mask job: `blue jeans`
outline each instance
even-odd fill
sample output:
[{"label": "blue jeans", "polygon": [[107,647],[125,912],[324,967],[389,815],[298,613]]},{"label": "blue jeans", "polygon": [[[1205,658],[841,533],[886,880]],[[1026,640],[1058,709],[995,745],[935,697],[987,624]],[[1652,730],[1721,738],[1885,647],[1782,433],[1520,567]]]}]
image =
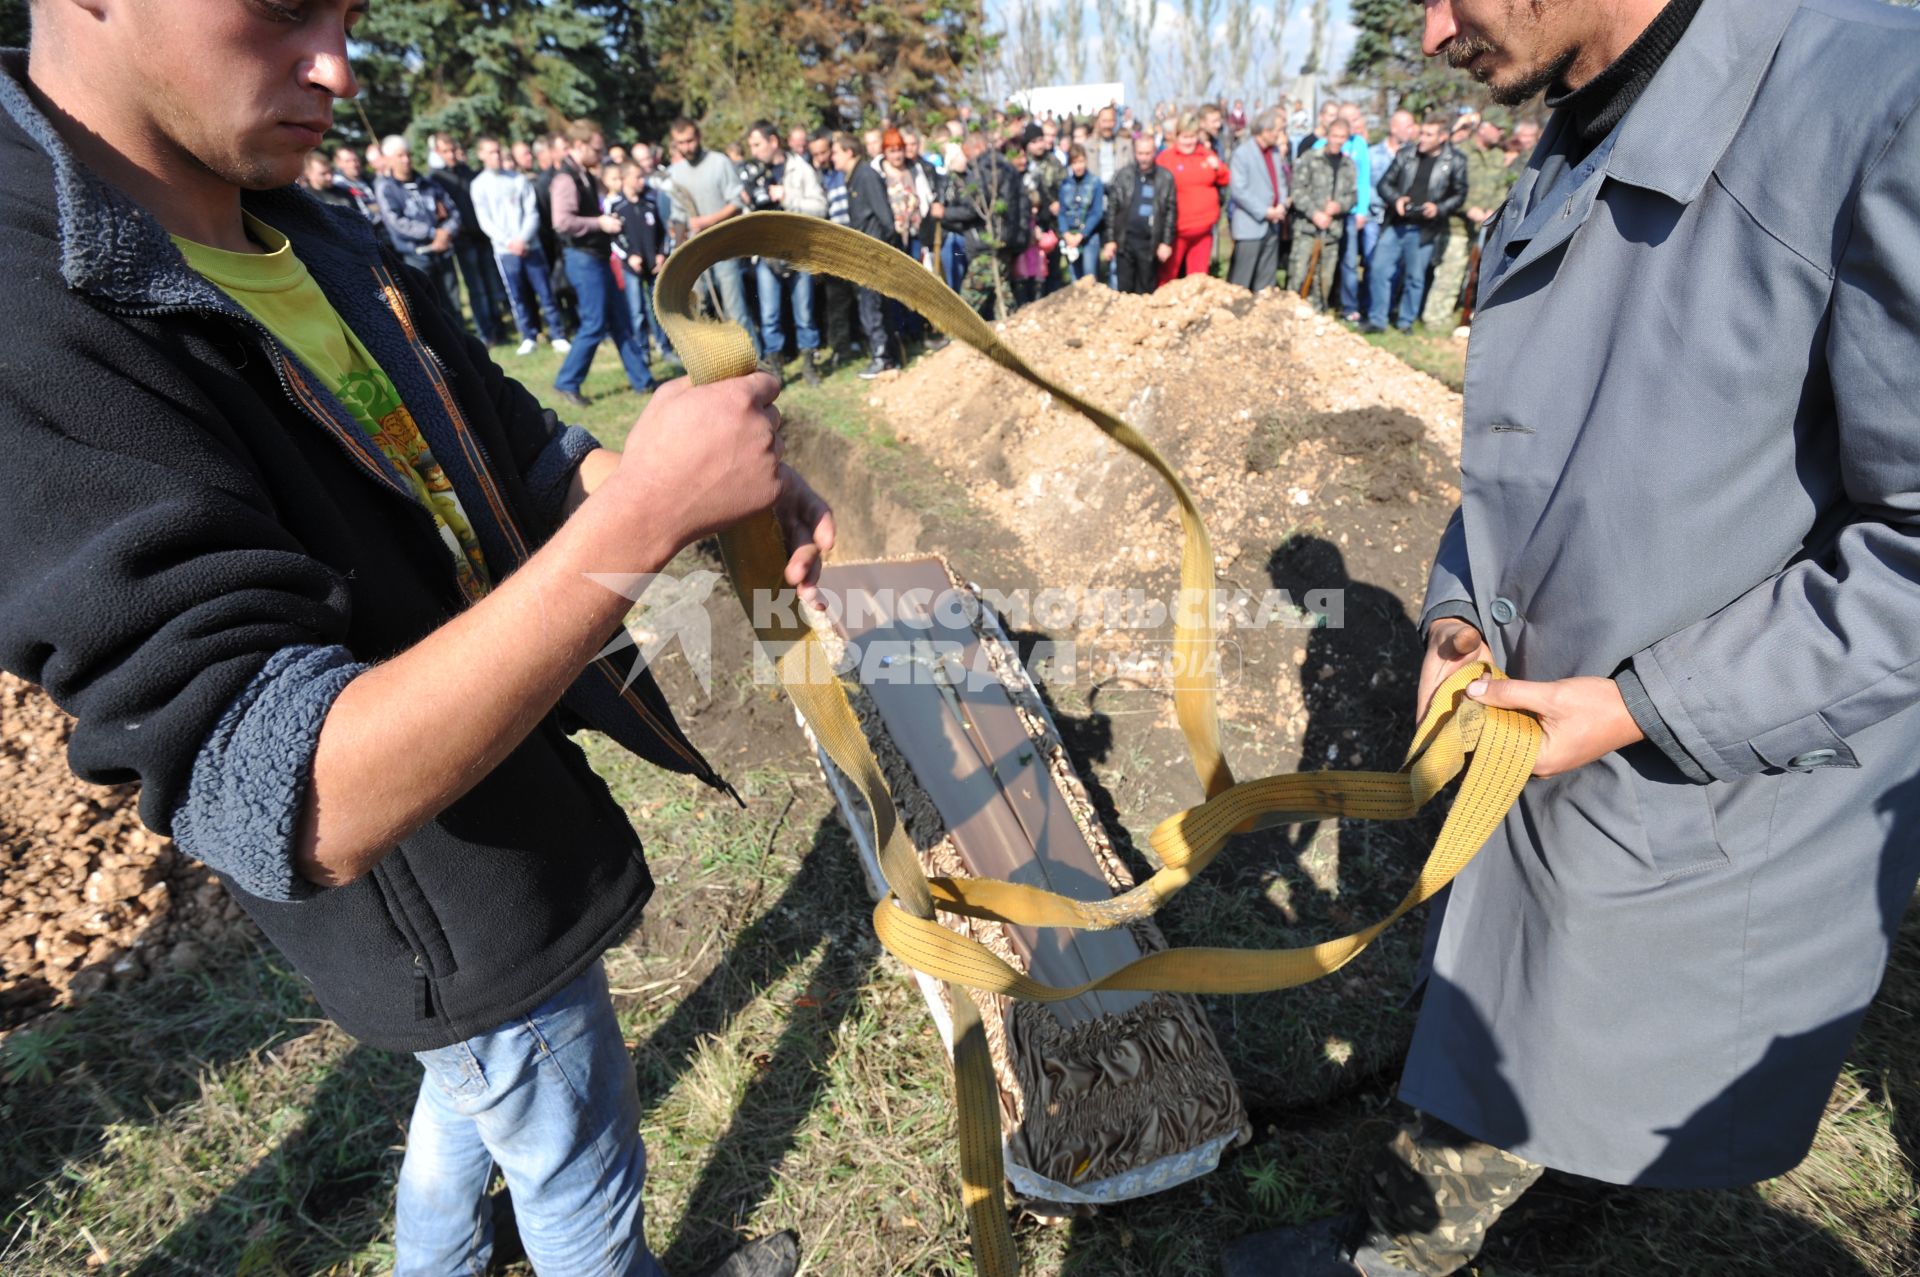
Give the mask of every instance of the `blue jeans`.
[{"label": "blue jeans", "polygon": [[786,347],[782,324],[783,297],[791,297],[798,348],[803,351],[819,350],[821,337],[813,315],[814,280],[812,275],[795,270],[784,280],[770,261],[762,257],[756,265],[756,288],[760,313],[760,349],[763,354],[777,357]]},{"label": "blue jeans", "polygon": [[1096,233],[1088,233],[1082,240],[1077,257],[1069,266],[1072,280],[1077,281],[1092,275],[1098,280],[1097,268],[1102,244],[1101,237]]},{"label": "blue jeans", "polygon": [[942,276],[948,287],[956,292],[960,291],[965,277],[968,260],[964,235],[950,232],[942,238],[941,257]]},{"label": "blue jeans", "polygon": [[611,1003],[604,968],[599,961],[533,1012],[460,1043],[416,1055],[425,1068],[397,1187],[394,1277],[480,1277],[487,1269],[493,1241],[485,1189],[496,1165],[506,1178],[526,1254],[539,1272],[577,1277],[665,1277],[645,1243],[642,1194],[647,1158],[638,1130],[640,1106],[633,1070]]},{"label": "blue jeans", "polygon": [[1426,288],[1426,275],[1438,240],[1422,243],[1420,227],[1409,224],[1395,224],[1384,228],[1369,263],[1369,290],[1370,294],[1369,325],[1384,328],[1387,323],[1388,310],[1394,279],[1403,278],[1397,325],[1402,330],[1409,329],[1421,312]]},{"label": "blue jeans", "polygon": [[469,306],[478,333],[490,346],[500,340],[499,322],[500,295],[503,290],[500,274],[494,264],[490,247],[485,240],[477,241],[462,236],[455,239],[454,250],[466,288]]},{"label": "blue jeans", "polygon": [[643,357],[650,360],[652,347],[656,344],[664,356],[675,358],[670,342],[654,311],[653,292],[654,280],[641,278],[629,270],[625,275],[625,292],[634,343],[639,347]]},{"label": "blue jeans", "polygon": [[749,311],[745,294],[744,262],[738,258],[713,264],[706,276],[717,289],[728,318],[737,323],[751,335],[757,354],[763,354],[760,330]]},{"label": "blue jeans", "polygon": [[502,252],[496,254],[496,262],[505,285],[516,326],[524,339],[531,339],[537,329],[524,297],[529,285],[534,292],[550,338],[565,337],[565,328],[552,292],[549,264],[538,242],[527,244],[524,257]]},{"label": "blue jeans", "polygon": [[[1365,225],[1356,229],[1353,224],[1353,218],[1349,217],[1347,234],[1344,245],[1339,279],[1338,306],[1341,313],[1366,313],[1370,296],[1371,260],[1381,229],[1377,219],[1369,217]],[[1364,290],[1359,277],[1359,268],[1366,263],[1370,274],[1368,285]]]},{"label": "blue jeans", "polygon": [[650,391],[655,383],[642,350],[633,337],[628,308],[623,298],[618,298],[609,259],[601,254],[567,246],[563,251],[564,268],[576,295],[581,325],[555,381],[556,388],[578,394],[600,343],[610,337],[618,351],[634,391]]}]

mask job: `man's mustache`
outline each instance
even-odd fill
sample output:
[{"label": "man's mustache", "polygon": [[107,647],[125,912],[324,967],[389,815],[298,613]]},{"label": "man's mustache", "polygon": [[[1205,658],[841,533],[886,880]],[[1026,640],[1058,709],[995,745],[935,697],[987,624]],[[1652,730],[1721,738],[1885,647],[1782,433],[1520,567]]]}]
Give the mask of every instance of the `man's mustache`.
[{"label": "man's mustache", "polygon": [[1476,34],[1463,34],[1450,41],[1445,51],[1445,58],[1449,65],[1456,69],[1462,68],[1475,57],[1481,54],[1494,52],[1496,47],[1492,42]]}]

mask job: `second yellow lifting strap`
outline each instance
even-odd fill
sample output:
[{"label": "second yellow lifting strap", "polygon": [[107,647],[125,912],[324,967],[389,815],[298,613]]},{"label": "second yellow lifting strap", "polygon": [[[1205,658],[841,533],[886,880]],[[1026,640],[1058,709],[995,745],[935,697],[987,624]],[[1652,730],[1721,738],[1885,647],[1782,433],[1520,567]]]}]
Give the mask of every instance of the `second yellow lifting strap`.
[{"label": "second yellow lifting strap", "polygon": [[[953,1008],[953,1049],[963,1189],[977,1268],[986,1277],[1014,1277],[1019,1267],[1005,1200],[997,1092],[973,988],[1034,1001],[1058,1001],[1103,988],[1231,995],[1298,986],[1340,969],[1395,920],[1432,897],[1458,874],[1505,817],[1532,771],[1541,735],[1533,717],[1468,701],[1463,690],[1477,676],[1504,677],[1483,665],[1460,670],[1438,689],[1398,772],[1302,772],[1236,783],[1223,752],[1214,687],[1213,556],[1203,519],[1179,475],[1131,425],[1040,375],[1003,344],[989,324],[914,260],[847,227],[790,213],[757,213],[733,219],[695,237],[672,254],[656,286],[656,312],[693,380],[701,385],[755,370],[753,341],[739,326],[696,317],[693,284],[715,262],[756,255],[787,261],[799,270],[836,276],[896,300],[1082,415],[1156,471],[1176,498],[1184,531],[1180,597],[1174,612],[1174,707],[1207,801],[1160,822],[1150,839],[1162,868],[1146,882],[1114,900],[1089,903],[1005,882],[927,877],[898,817],[846,692],[816,649],[819,639],[791,610],[751,607],[753,595],[783,590],[787,547],[771,514],[750,520],[720,538],[730,577],[779,669],[783,684],[829,758],[860,793],[889,893],[873,914],[882,945],[912,968],[945,982]],[[1464,770],[1464,778],[1432,851],[1412,888],[1387,917],[1353,934],[1302,948],[1263,951],[1193,948],[1155,952],[1088,984],[1063,988],[1036,983],[978,943],[940,924],[937,910],[1023,925],[1102,929],[1149,914],[1210,864],[1231,836],[1261,818],[1409,818]]]}]

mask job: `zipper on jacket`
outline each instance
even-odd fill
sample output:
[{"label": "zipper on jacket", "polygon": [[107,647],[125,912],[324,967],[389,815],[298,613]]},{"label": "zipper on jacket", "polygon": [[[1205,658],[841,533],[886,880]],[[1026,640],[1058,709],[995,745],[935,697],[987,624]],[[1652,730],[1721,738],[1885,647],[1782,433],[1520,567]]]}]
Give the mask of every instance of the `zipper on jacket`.
[{"label": "zipper on jacket", "polygon": [[[198,315],[241,324],[259,336],[283,392],[292,404],[338,443],[356,466],[368,474],[382,489],[404,503],[414,518],[425,521],[426,529],[438,542],[439,535],[432,516],[409,489],[402,489],[384,467],[365,451],[360,441],[347,438],[325,412],[299,393],[307,384],[279,347],[278,341],[264,325],[250,315],[239,315],[208,306],[136,306],[112,305],[107,308],[130,317],[148,318],[169,315]],[[448,601],[466,602],[450,568],[442,575]]]},{"label": "zipper on jacket", "polygon": [[425,1020],[433,1018],[432,979],[423,956],[417,952],[413,955],[413,967],[412,974],[416,988],[415,1009],[417,1019]]},{"label": "zipper on jacket", "polygon": [[[491,465],[483,443],[467,424],[445,379],[446,364],[420,335],[400,283],[381,263],[373,268],[389,307],[402,325],[403,332],[430,380],[464,446],[473,448],[472,463],[481,487],[522,563],[530,556],[526,543],[492,479]],[[737,791],[689,744],[684,743],[624,683],[609,660],[603,657],[594,662],[610,680],[622,685],[622,698],[645,724],[708,785],[730,795],[744,809],[746,805]]]}]

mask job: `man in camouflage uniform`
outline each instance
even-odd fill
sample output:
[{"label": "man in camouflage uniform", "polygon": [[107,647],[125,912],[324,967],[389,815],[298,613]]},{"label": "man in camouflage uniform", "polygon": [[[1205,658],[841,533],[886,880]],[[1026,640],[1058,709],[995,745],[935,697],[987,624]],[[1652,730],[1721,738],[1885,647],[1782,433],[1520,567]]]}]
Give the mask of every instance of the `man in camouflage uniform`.
[{"label": "man in camouflage uniform", "polygon": [[1481,227],[1501,207],[1518,171],[1506,168],[1502,127],[1492,119],[1482,119],[1478,125],[1471,142],[1464,148],[1467,158],[1467,195],[1464,205],[1452,221],[1424,303],[1422,317],[1429,328],[1450,330],[1458,313],[1468,264]]},{"label": "man in camouflage uniform", "polygon": [[[1310,272],[1313,277],[1309,299],[1316,310],[1325,310],[1338,275],[1346,220],[1357,200],[1357,171],[1352,159],[1342,152],[1351,134],[1346,120],[1337,118],[1328,125],[1326,145],[1297,159],[1294,166],[1291,212],[1293,239],[1287,286],[1298,293],[1306,283]],[[1312,252],[1317,243],[1321,248],[1316,266]]]}]

